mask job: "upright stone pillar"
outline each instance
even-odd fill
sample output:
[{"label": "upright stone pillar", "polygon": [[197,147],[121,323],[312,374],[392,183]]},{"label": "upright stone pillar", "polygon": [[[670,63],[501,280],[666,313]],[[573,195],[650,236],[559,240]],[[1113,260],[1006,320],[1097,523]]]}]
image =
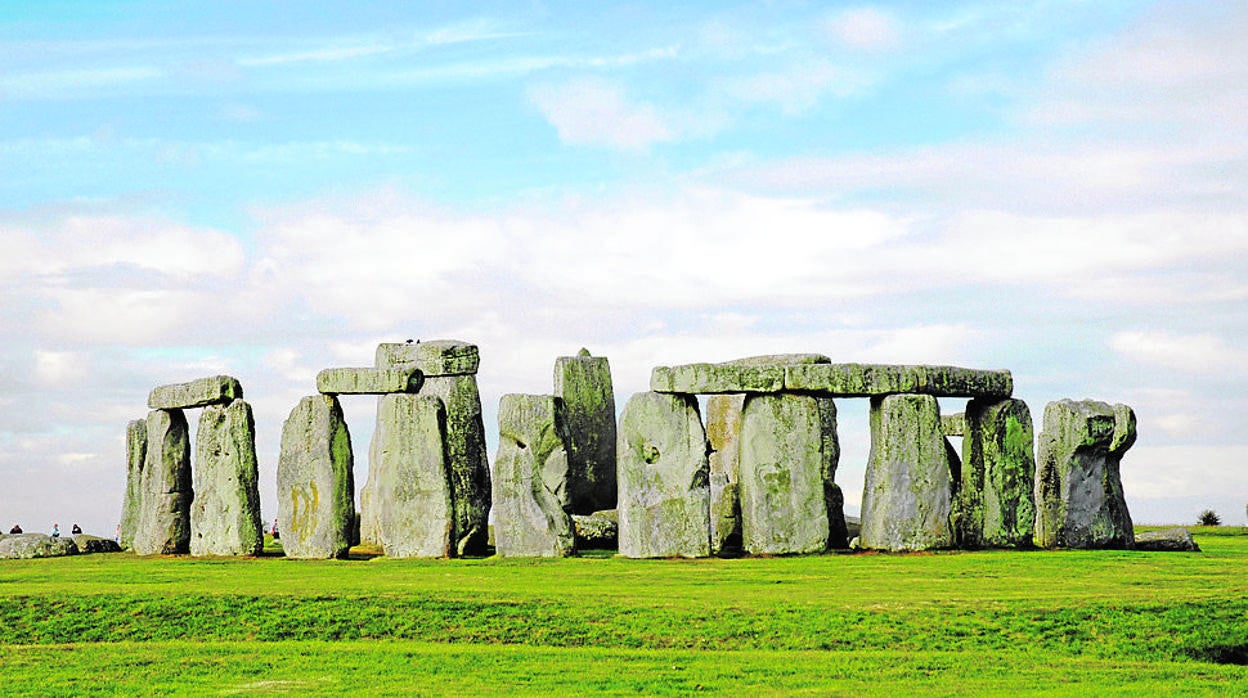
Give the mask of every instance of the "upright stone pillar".
[{"label": "upright stone pillar", "polygon": [[872,398],[870,411],[871,446],[864,484],[860,541],[863,548],[895,551],[918,550],[953,547],[955,540],[950,520],[953,483],[937,399],[929,395],[901,394]]},{"label": "upright stone pillar", "polygon": [[959,547],[972,549],[986,547],[1006,548],[1032,546],[1035,520],[1034,483],[1035,468],[1033,428],[1029,409],[1023,401],[1015,399],[998,400],[975,398],[967,404],[963,440],[961,478],[955,506]]},{"label": "upright stone pillar", "polygon": [[142,509],[132,545],[134,552],[140,555],[165,554],[184,554],[188,552],[191,529],[189,512],[193,497],[188,426],[183,411],[179,409],[155,409],[149,413],[146,424],[147,444],[142,476]]},{"label": "upright stone pillar", "polygon": [[379,398],[377,420],[371,448],[374,490],[370,505],[375,511],[378,538],[387,556],[398,558],[411,557],[449,557],[453,554],[452,535],[454,522],[451,487],[444,449],[446,415],[441,400],[435,397],[406,394],[391,394]]},{"label": "upright stone pillar", "polygon": [[839,453],[836,431],[836,410],[832,398],[779,393],[750,395],[745,398],[741,427],[740,478],[742,533],[744,548],[752,554],[787,554],[821,552],[829,547],[830,521],[829,500]]},{"label": "upright stone pillar", "polygon": [[708,442],[711,450],[709,454],[711,553],[717,555],[742,545],[742,533],[740,495],[740,444],[742,415],[745,399],[745,394],[710,395],[707,400],[706,429]]},{"label": "upright stone pillar", "polygon": [[235,399],[227,405],[208,405],[202,410],[197,431],[194,482],[195,497],[191,510],[191,530],[190,551],[192,555],[257,555],[263,550],[263,535],[258,487],[258,467],[255,449],[255,428],[251,406],[242,399]]},{"label": "upright stone pillar", "polygon": [[353,469],[353,457],[349,433],[338,399],[331,395],[314,395],[302,399],[283,425],[280,456],[277,474],[278,517],[283,548],[288,558],[343,558],[349,553],[355,521]]},{"label": "upright stone pillar", "polygon": [[619,481],[619,549],[622,556],[634,558],[672,557],[704,557],[710,554],[709,471],[706,436],[699,416],[696,398],[691,394],[636,393],[625,406],[618,435],[617,470]]},{"label": "upright stone pillar", "polygon": [[419,394],[441,398],[446,410],[446,431],[445,450],[452,487],[452,504],[455,514],[453,541],[456,555],[477,555],[486,553],[491,491],[489,466],[479,392],[475,376],[479,365],[479,352],[476,345],[455,340],[437,340],[401,344],[385,343],[378,346],[375,364],[379,369],[413,365],[426,376]]},{"label": "upright stone pillar", "polygon": [[119,544],[123,549],[131,547],[137,530],[142,511],[142,476],[147,449],[147,420],[131,420],[127,426],[127,481],[120,522]]},{"label": "upright stone pillar", "polygon": [[569,470],[562,400],[555,396],[507,394],[501,397],[499,409],[499,445],[493,480],[494,533],[496,551],[500,556],[563,557],[575,552],[575,535],[572,520],[567,511]]},{"label": "upright stone pillar", "polygon": [[1047,404],[1038,449],[1038,471],[1036,477],[1036,503],[1039,510],[1036,522],[1036,544],[1044,548],[1109,549],[1131,549],[1134,543],[1133,526],[1123,493],[1120,475],[1120,458],[1136,440],[1136,418],[1130,407],[1089,400],[1079,401],[1065,399]]},{"label": "upright stone pillar", "polygon": [[593,357],[585,348],[575,357],[557,357],[554,370],[554,395],[562,399],[566,416],[568,459],[568,495],[572,513],[587,515],[596,511],[616,508],[617,500],[616,467],[616,420],[614,394],[610,366],[607,357]]}]

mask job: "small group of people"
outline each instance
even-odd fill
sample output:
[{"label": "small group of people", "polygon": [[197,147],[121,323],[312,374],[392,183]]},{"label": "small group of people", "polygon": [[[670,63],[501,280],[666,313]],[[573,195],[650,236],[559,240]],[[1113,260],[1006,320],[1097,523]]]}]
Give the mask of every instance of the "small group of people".
[{"label": "small group of people", "polygon": [[[16,523],[9,529],[9,534],[15,535],[24,533],[24,531],[20,525]],[[49,534],[53,537],[60,537],[61,533],[58,523],[54,523]],[[71,529],[71,535],[78,535],[83,533],[81,528],[76,522]]]}]

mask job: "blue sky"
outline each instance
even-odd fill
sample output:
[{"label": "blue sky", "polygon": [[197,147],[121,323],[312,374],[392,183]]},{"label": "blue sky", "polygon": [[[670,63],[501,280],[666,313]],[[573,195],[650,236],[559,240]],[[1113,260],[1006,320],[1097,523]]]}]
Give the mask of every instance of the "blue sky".
[{"label": "blue sky", "polygon": [[[1140,439],[1122,464],[1128,500],[1139,521],[1184,523],[1208,506],[1241,523],[1248,503],[1248,348],[1248,63],[1246,3],[1052,2],[667,4],[250,3],[44,2],[0,6],[0,226],[0,503],[0,516],[33,528],[76,520],[93,531],[112,532],[124,484],[124,423],[143,416],[150,387],[222,372],[240,377],[256,412],[266,519],[271,519],[280,423],[325,366],[369,365],[375,343],[412,337],[465,339],[480,344],[488,432],[501,394],[549,392],[554,358],[586,346],[612,360],[619,404],[645,387],[651,366],[785,351],[822,352],[839,361],[938,363],[1010,369],[1038,424],[1048,401],[1070,396],[1131,403],[1140,417]],[[867,450],[865,401],[841,401],[842,483],[855,509]],[[358,397],[347,401],[362,485],[374,403]]]}]

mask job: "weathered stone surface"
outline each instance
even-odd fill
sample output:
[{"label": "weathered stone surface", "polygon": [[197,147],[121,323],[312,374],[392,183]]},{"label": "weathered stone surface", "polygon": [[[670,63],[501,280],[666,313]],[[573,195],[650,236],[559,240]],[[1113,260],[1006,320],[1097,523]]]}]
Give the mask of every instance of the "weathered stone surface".
[{"label": "weathered stone surface", "polygon": [[240,383],[236,378],[224,375],[199,379],[185,383],[159,386],[150,391],[148,402],[149,409],[164,409],[168,410],[201,407],[212,404],[227,404],[235,399],[243,399],[243,392]]},{"label": "weathered stone surface", "polygon": [[205,407],[200,417],[196,438],[196,452],[193,478],[195,496],[191,508],[191,525],[190,552],[195,556],[218,555],[229,556],[258,555],[263,549],[263,533],[258,485],[258,465],[255,447],[255,427],[251,406],[240,398],[226,406],[214,405]]},{"label": "weathered stone surface", "polygon": [[84,534],[78,534],[71,537],[80,554],[85,554],[104,553],[121,552],[122,548],[115,540]]},{"label": "weathered stone surface", "polygon": [[193,496],[188,426],[183,411],[178,409],[156,409],[149,413],[146,426],[147,437],[146,458],[142,471],[141,486],[142,509],[131,547],[138,555],[165,554],[186,554],[189,550],[190,528],[190,508]]},{"label": "weathered stone surface", "polygon": [[588,515],[571,515],[576,539],[576,546],[577,550],[596,549],[618,549],[618,514],[616,509],[595,512]]},{"label": "weathered stone surface", "polygon": [[741,425],[745,394],[710,395],[706,404],[706,435],[711,450],[708,455],[710,486],[710,517],[711,553],[715,555],[737,551],[742,547],[740,496],[740,473],[739,469]]},{"label": "weathered stone surface", "polygon": [[942,428],[945,435],[949,437],[965,435],[967,427],[967,419],[965,413],[955,413],[957,414],[942,415]]},{"label": "weathered stone surface", "polygon": [[331,368],[320,371],[317,377],[317,390],[323,394],[374,394],[415,393],[420,390],[424,377],[418,369],[410,367],[401,368]]},{"label": "weathered stone surface", "polygon": [[831,359],[825,355],[813,353],[789,353],[785,354],[759,355],[741,358],[723,362],[723,365],[750,366],[798,365],[813,364],[831,364]]},{"label": "weathered stone surface", "polygon": [[830,516],[828,508],[839,451],[836,432],[836,408],[831,398],[806,395],[748,395],[744,402],[740,441],[740,500],[743,546],[750,554],[787,554],[819,552],[828,549]]},{"label": "weathered stone surface", "polygon": [[303,398],[291,412],[283,427],[277,476],[278,516],[283,548],[288,558],[341,558],[346,556],[350,547],[355,522],[353,468],[353,457],[349,432],[338,400],[335,396],[317,395]]},{"label": "weathered stone surface", "polygon": [[488,535],[488,517],[491,504],[491,482],[479,392],[474,374],[428,377],[420,394],[440,398],[445,406],[446,420],[445,453],[452,486],[452,505],[456,516],[452,535],[456,556],[486,554]]},{"label": "weathered stone surface", "polygon": [[1035,516],[1034,487],[1035,465],[1033,428],[1029,409],[1023,401],[1015,399],[1000,400],[974,399],[968,403],[965,415],[966,431],[963,439],[961,476],[955,508],[955,527],[959,546],[964,548],[1001,547],[1028,547],[1032,545]]},{"label": "weathered stone surface", "polygon": [[64,537],[54,537],[40,533],[25,533],[13,535],[6,535],[0,539],[0,559],[27,559],[53,557],[78,554],[80,551],[72,538]]},{"label": "weathered stone surface", "polygon": [[1170,552],[1200,552],[1200,548],[1186,528],[1172,528],[1136,534],[1134,538],[1134,549],[1145,551]]},{"label": "weathered stone surface", "polygon": [[142,509],[142,475],[147,446],[147,420],[131,420],[127,426],[127,481],[119,527],[120,545],[124,548],[130,548],[139,523]]},{"label": "weathered stone surface", "polygon": [[865,475],[861,521],[860,543],[863,548],[896,551],[947,548],[954,545],[954,534],[950,519],[952,508],[952,476],[936,398],[929,395],[892,395],[871,399],[871,448]]},{"label": "weathered stone surface", "polygon": [[785,370],[784,390],[817,392],[846,397],[870,397],[894,394],[924,394],[943,397],[989,397],[1006,398],[1012,394],[1012,376],[1008,370],[979,370],[948,366],[845,364],[788,365]]},{"label": "weathered stone surface", "polygon": [[557,357],[554,369],[554,395],[562,399],[567,430],[568,466],[567,486],[569,503],[573,513],[589,514],[595,511],[614,508],[617,503],[616,468],[616,415],[611,370],[607,357],[591,357],[585,349],[581,356]]},{"label": "weathered stone surface", "polygon": [[492,482],[495,544],[499,556],[562,557],[575,552],[574,530],[568,511],[568,457],[565,447],[567,432],[563,419],[563,402],[555,396],[506,394],[499,401],[499,445]]},{"label": "weathered stone surface", "polygon": [[479,351],[477,345],[457,340],[435,340],[431,341],[409,343],[382,343],[377,350],[374,364],[380,368],[410,365],[418,369],[426,376],[476,375],[479,365]]},{"label": "weathered stone surface", "polygon": [[652,371],[650,386],[652,391],[666,393],[699,394],[757,392],[761,393],[778,392],[784,388],[784,365],[748,365],[705,363],[683,365],[655,367]]},{"label": "weathered stone surface", "polygon": [[1133,526],[1123,493],[1120,474],[1120,458],[1136,439],[1135,416],[1130,407],[1089,400],[1077,401],[1066,399],[1047,404],[1044,416],[1044,425],[1039,441],[1035,499],[1038,510],[1035,539],[1037,545],[1047,548],[1059,547],[1081,549],[1130,549],[1134,543]]},{"label": "weathered stone surface", "polygon": [[633,395],[625,406],[618,435],[617,470],[619,481],[619,543],[621,555],[632,558],[675,557],[704,557],[710,554],[709,489],[709,471],[706,436],[698,413],[697,400],[689,395],[644,392]]},{"label": "weathered stone surface", "polygon": [[451,487],[444,450],[445,428],[445,410],[440,398],[429,396],[397,394],[384,396],[378,401],[377,420],[370,451],[373,492],[367,506],[376,511],[377,541],[381,544],[387,556],[398,558],[417,557],[450,557],[454,551],[452,544],[453,516]]}]

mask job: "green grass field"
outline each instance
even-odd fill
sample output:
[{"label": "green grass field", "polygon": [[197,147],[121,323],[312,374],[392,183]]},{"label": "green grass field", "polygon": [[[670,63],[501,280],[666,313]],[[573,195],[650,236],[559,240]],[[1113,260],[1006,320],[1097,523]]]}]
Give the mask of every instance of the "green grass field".
[{"label": "green grass field", "polygon": [[862,554],[783,558],[631,561],[600,554],[565,560],[399,560],[294,561],[272,556],[249,560],[136,557],[122,554],[0,562],[0,693],[7,695],[120,695],[181,693],[198,695],[567,694],[948,695],[1019,693],[1069,695],[1248,695],[1248,530],[1194,528],[1203,553],[1081,552],[960,552],[900,555]]}]

